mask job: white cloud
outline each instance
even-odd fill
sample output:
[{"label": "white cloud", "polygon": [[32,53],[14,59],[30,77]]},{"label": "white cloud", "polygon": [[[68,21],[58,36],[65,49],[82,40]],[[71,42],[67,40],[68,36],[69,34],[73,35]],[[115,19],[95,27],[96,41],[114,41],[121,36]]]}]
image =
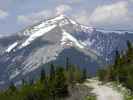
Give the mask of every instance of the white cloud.
[{"label": "white cloud", "polygon": [[58,5],[60,6],[56,7],[56,14],[58,15],[63,14],[72,10],[72,8],[68,5]]},{"label": "white cloud", "polygon": [[81,9],[79,14],[79,12],[75,13],[73,13],[72,18],[78,21],[79,23],[92,26],[97,27],[113,29],[131,29],[132,27],[133,19],[133,15],[132,11],[129,10],[130,4],[128,1],[121,1],[117,2],[119,1],[116,2],[112,4],[107,5],[103,5],[96,7],[92,13],[90,11],[89,13],[87,9]]},{"label": "white cloud", "polygon": [[31,13],[27,15],[21,15],[17,16],[17,19],[20,24],[23,24],[21,23],[26,24],[33,24],[38,22],[39,21],[40,21],[45,18],[46,19],[50,17],[56,16],[62,14],[64,14],[72,10],[72,8],[68,5],[60,5],[56,7],[55,10],[49,10],[51,9],[47,10],[46,10],[38,12]]},{"label": "white cloud", "polygon": [[0,19],[3,19],[7,17],[8,15],[8,13],[7,12],[0,9]]},{"label": "white cloud", "polygon": [[114,4],[102,6],[97,7],[90,17],[90,20],[94,22],[95,24],[95,22],[97,23],[101,22],[100,23],[102,22],[111,21],[111,22],[113,21],[117,21],[120,17],[124,17],[125,19],[125,17],[128,13],[127,2],[119,2]]},{"label": "white cloud", "polygon": [[131,15],[128,8],[128,2],[124,1],[122,1],[109,5],[100,6],[96,8],[89,18],[89,23],[94,25],[97,26],[111,26],[115,25],[113,26],[122,25],[120,26],[125,25],[131,23],[130,21],[132,21],[132,19],[130,15]]},{"label": "white cloud", "polygon": [[52,16],[52,12],[48,10],[43,10],[45,11],[36,12],[26,15],[19,15],[17,18],[17,19],[19,23],[28,24],[32,24],[37,22],[45,18],[47,18],[51,16]]},{"label": "white cloud", "polygon": [[[66,4],[62,4],[56,7],[55,6],[55,10],[52,10],[50,9],[38,12],[33,13],[26,15],[22,15],[18,16],[18,21],[22,23],[28,23],[32,24],[37,22],[44,18],[58,16],[56,15],[63,14],[70,15],[73,19],[82,24],[98,27],[110,27],[108,28],[112,27],[117,28],[117,26],[119,27],[123,27],[128,28],[128,27],[132,28],[133,19],[133,15],[131,11],[129,11],[129,7],[130,3],[127,1],[118,1],[112,4],[104,5],[103,5],[96,7],[92,13],[87,10],[89,9],[79,9],[78,11],[74,9],[73,11],[73,9],[70,5]],[[71,0],[78,2],[82,0]]]},{"label": "white cloud", "polygon": [[82,10],[82,11],[79,12],[81,13],[73,14],[72,17],[74,19],[81,24],[89,25],[88,24],[89,15],[88,12],[86,10]]}]

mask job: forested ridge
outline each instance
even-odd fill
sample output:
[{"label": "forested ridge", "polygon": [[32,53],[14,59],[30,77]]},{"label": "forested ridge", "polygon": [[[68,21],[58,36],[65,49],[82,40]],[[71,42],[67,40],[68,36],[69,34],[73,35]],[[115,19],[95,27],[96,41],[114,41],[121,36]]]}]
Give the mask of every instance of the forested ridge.
[{"label": "forested ridge", "polygon": [[[73,86],[77,83],[83,83],[87,77],[87,73],[85,69],[83,70],[80,69],[76,66],[69,63],[69,58],[66,59],[66,64],[65,68],[57,66],[56,66],[53,64],[50,65],[50,68],[48,73],[47,75],[45,70],[46,69],[42,69],[40,73],[40,78],[36,81],[31,80],[27,81],[26,80],[22,80],[22,84],[20,88],[17,88],[12,81],[11,83],[8,89],[7,89],[2,92],[0,92],[0,100],[61,100],[59,99],[64,100],[63,98],[69,97],[69,88],[73,88]],[[44,67],[45,68],[45,64]]]},{"label": "forested ridge", "polygon": [[98,71],[97,75],[98,75],[100,80],[105,82],[114,81],[121,84],[126,87],[132,91],[133,91],[133,46],[131,42],[129,41],[127,41],[127,50],[125,51],[116,51],[116,55],[115,57],[114,64],[109,65],[105,67],[105,68]]}]

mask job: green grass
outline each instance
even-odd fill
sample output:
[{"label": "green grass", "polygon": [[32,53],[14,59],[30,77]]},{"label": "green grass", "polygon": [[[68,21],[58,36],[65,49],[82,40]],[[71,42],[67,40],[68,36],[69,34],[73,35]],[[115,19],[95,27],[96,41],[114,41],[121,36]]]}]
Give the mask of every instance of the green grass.
[{"label": "green grass", "polygon": [[87,100],[96,100],[96,96],[88,96],[84,99]]}]

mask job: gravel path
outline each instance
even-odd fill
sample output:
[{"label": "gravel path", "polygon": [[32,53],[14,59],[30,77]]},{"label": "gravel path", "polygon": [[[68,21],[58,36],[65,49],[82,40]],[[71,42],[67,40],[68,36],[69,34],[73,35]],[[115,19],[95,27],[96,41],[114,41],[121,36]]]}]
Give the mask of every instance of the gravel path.
[{"label": "gravel path", "polygon": [[86,86],[91,87],[93,88],[92,93],[96,94],[97,96],[97,100],[124,100],[122,94],[110,87],[106,85],[102,85],[98,80],[92,79],[88,79],[86,83],[85,84]]}]

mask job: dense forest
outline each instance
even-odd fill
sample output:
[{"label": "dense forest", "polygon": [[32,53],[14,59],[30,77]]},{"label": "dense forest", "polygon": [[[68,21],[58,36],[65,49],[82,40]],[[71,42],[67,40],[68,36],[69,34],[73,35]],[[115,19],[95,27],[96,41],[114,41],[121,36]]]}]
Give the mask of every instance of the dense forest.
[{"label": "dense forest", "polygon": [[59,100],[69,96],[69,88],[72,88],[76,83],[80,83],[84,82],[84,81],[87,77],[87,73],[85,69],[83,70],[79,69],[78,67],[73,65],[69,63],[69,59],[67,57],[66,62],[66,66],[65,68],[56,66],[53,64],[50,65],[50,69],[47,75],[46,72],[43,68],[40,73],[40,77],[39,80],[35,81],[31,80],[28,82],[24,80],[22,80],[22,86],[19,88],[17,88],[12,81],[8,89],[0,93],[0,100]]},{"label": "dense forest", "polygon": [[131,42],[129,41],[127,41],[127,50],[125,51],[120,52],[116,51],[116,55],[115,57],[114,64],[106,66],[105,68],[98,71],[98,75],[100,80],[105,82],[114,81],[118,83],[119,85],[119,83],[126,87],[132,91],[133,91],[133,46]]}]

